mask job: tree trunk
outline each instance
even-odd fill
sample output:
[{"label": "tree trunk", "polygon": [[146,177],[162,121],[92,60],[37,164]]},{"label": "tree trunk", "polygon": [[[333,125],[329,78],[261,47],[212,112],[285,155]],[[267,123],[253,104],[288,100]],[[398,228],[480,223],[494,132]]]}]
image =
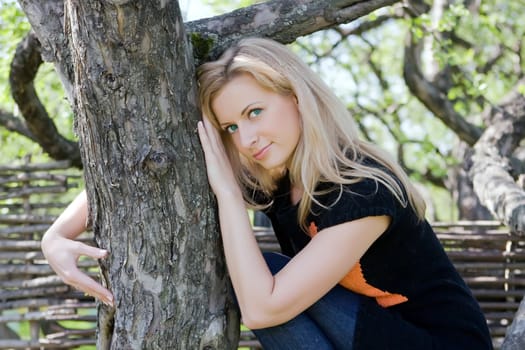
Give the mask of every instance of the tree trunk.
[{"label": "tree trunk", "polygon": [[516,235],[525,236],[525,193],[515,180],[516,175],[512,165],[511,158],[513,153],[520,144],[525,133],[525,97],[517,92],[510,95],[507,101],[498,106],[491,109],[490,114],[491,125],[485,131],[474,147],[474,152],[469,174],[473,183],[474,190],[484,205]]},{"label": "tree trunk", "polygon": [[521,350],[525,349],[525,297],[521,302],[518,310],[514,317],[512,324],[508,327],[504,341],[502,345],[501,350]]},{"label": "tree trunk", "polygon": [[239,327],[237,311],[232,301],[217,228],[214,207],[205,176],[204,165],[196,130],[199,113],[197,108],[193,58],[176,2],[151,2],[142,5],[91,1],[67,1],[65,26],[70,33],[73,64],[76,68],[74,79],[74,105],[94,229],[99,245],[110,250],[110,257],[103,264],[109,286],[114,293],[117,312],[113,315],[105,306],[99,316],[98,349],[232,349],[237,347]]},{"label": "tree trunk", "polygon": [[480,201],[473,189],[473,185],[468,173],[469,171],[468,167],[470,166],[473,149],[463,142],[460,142],[453,152],[456,159],[464,159],[465,161],[452,168],[448,175],[447,186],[450,189],[457,204],[458,210],[458,216],[459,220],[494,220],[493,216],[490,212]]}]

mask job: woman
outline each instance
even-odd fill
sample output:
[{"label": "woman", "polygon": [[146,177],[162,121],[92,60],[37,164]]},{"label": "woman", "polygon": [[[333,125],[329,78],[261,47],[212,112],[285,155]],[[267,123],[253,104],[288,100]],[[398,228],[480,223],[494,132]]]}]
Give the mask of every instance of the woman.
[{"label": "woman", "polygon": [[[477,303],[449,260],[424,216],[424,204],[402,170],[375,146],[359,140],[354,122],[344,106],[318,77],[286,47],[269,40],[252,38],[244,40],[224,53],[219,60],[205,64],[199,68],[200,100],[205,119],[199,123],[198,131],[205,154],[209,181],[218,201],[221,231],[228,268],[244,323],[254,331],[265,349],[476,349],[492,349],[488,328]],[[246,213],[246,206],[265,210],[270,218],[284,255],[260,253]]]},{"label": "woman", "polygon": [[[222,240],[228,268],[244,324],[253,330],[265,349],[419,349],[492,349],[491,341],[485,320],[476,301],[448,258],[424,216],[424,204],[402,170],[375,146],[359,140],[354,122],[344,106],[318,77],[284,46],[266,39],[244,39],[223,54],[219,60],[205,64],[199,68],[200,100],[205,119],[197,125],[205,155],[208,177],[218,202]],[[73,240],[83,228],[87,211],[85,194],[81,194],[59,218],[44,236],[42,248],[51,265],[66,281],[110,304],[113,299],[109,291],[71,267],[80,254],[100,258],[108,253],[97,248],[89,249]],[[263,209],[270,218],[284,254],[261,254],[253,234],[246,208]],[[63,251],[59,259],[50,252],[57,250]]]}]

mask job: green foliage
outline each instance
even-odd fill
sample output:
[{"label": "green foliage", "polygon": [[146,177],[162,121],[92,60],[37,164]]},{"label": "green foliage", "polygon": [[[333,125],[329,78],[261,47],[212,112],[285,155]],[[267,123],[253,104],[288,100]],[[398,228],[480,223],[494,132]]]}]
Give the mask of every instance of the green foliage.
[{"label": "green foliage", "polygon": [[17,45],[31,28],[23,13],[17,5],[15,0],[0,0],[0,106],[4,106],[13,107],[13,103],[10,96],[10,91],[8,83],[10,64]]},{"label": "green foliage", "polygon": [[[433,56],[442,68],[447,66],[454,68],[454,86],[449,92],[448,98],[455,101],[464,100],[456,104],[456,110],[463,114],[473,114],[480,111],[479,104],[475,101],[480,98],[490,101],[496,101],[502,98],[516,83],[523,68],[523,61],[512,53],[513,48],[520,47],[525,30],[525,26],[520,19],[525,10],[525,4],[521,1],[504,2],[492,1],[485,1],[480,4],[480,11],[476,14],[472,14],[461,4],[452,5],[438,23],[434,33],[446,34],[440,40],[434,40]],[[457,38],[461,38],[464,42],[459,46]],[[453,29],[454,37],[448,35]],[[429,27],[427,31],[434,30]],[[500,55],[499,59],[494,61]]]},{"label": "green foliage", "polygon": [[[0,0],[0,109],[20,118],[19,112],[11,96],[9,80],[10,65],[17,46],[30,30],[30,24],[15,0]],[[50,63],[43,63],[39,69],[35,82],[35,88],[43,104],[59,130],[64,136],[70,139],[75,139],[73,132],[73,114],[69,105],[64,96],[62,85]],[[34,161],[46,161],[50,158],[44,153],[39,145],[24,137],[0,127],[0,148],[2,152],[2,163],[20,160],[30,154]]]}]

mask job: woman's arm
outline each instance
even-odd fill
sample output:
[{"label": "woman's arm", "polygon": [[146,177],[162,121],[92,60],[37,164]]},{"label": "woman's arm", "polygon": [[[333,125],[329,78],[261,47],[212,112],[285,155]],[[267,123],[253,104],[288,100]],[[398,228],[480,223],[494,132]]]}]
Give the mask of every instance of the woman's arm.
[{"label": "woman's arm", "polygon": [[88,208],[86,192],[82,191],[64,211],[50,227],[43,236],[41,243],[41,248],[50,265],[60,278],[67,284],[71,285],[80,290],[99,299],[106,304],[113,305],[113,297],[111,292],[81,271],[77,267],[78,258],[83,255],[98,259],[106,257],[108,252],[105,250],[90,246],[75,240],[80,234],[86,230]]},{"label": "woman's arm", "polygon": [[247,218],[239,218],[239,211],[243,198],[234,198],[220,195],[218,199],[221,231],[228,268],[241,310],[244,324],[253,329],[270,327],[286,322],[305,310],[341,281],[371,245],[387,228],[391,219],[386,216],[369,217],[337,225],[320,231],[301,252],[294,257],[287,265],[274,276],[269,271],[255,239]]},{"label": "woman's arm", "polygon": [[268,268],[255,239],[240,190],[236,182],[228,160],[217,132],[205,118],[203,123],[199,123],[199,134],[205,154],[209,182],[218,200],[221,233],[228,269],[240,307],[244,324],[253,329],[274,326],[288,321],[317,301],[343,278],[372,244],[388,227],[390,220],[387,216],[368,217],[334,226],[321,231],[313,238],[309,244],[280,271],[274,277]]}]

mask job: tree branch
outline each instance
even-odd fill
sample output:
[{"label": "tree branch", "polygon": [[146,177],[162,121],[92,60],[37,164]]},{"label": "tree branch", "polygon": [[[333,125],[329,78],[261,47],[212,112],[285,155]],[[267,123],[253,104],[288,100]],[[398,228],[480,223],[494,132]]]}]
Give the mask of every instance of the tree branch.
[{"label": "tree branch", "polygon": [[282,43],[291,43],[298,37],[354,20],[382,7],[394,4],[400,0],[373,0],[367,1],[345,0],[320,1],[288,0],[274,0],[257,4],[216,17],[189,22],[186,27],[187,31],[191,36],[196,58],[198,62],[215,58],[234,42],[244,37],[253,36],[260,36],[269,37]]},{"label": "tree branch", "polygon": [[481,135],[482,129],[466,121],[464,117],[455,111],[451,101],[447,98],[446,94],[442,91],[430,81],[425,78],[419,67],[421,66],[418,61],[417,57],[419,50],[419,44],[416,44],[411,34],[409,33],[405,47],[405,53],[403,71],[404,79],[410,91],[437,117],[458,135],[459,138],[471,146],[474,145]]},{"label": "tree branch", "polygon": [[25,120],[27,128],[33,136],[31,140],[35,140],[52,158],[59,160],[70,160],[75,167],[82,167],[79,149],[77,143],[66,139],[60,135],[54,123],[41,103],[34,88],[33,82],[37,73],[39,67],[42,63],[40,45],[35,35],[31,32],[18,44],[11,66],[9,80],[11,88],[12,96],[19,108],[21,113]]},{"label": "tree branch", "polygon": [[25,123],[20,119],[9,113],[5,111],[0,109],[0,124],[8,130],[15,132],[32,140],[35,142],[37,142],[34,136],[27,127]]}]

